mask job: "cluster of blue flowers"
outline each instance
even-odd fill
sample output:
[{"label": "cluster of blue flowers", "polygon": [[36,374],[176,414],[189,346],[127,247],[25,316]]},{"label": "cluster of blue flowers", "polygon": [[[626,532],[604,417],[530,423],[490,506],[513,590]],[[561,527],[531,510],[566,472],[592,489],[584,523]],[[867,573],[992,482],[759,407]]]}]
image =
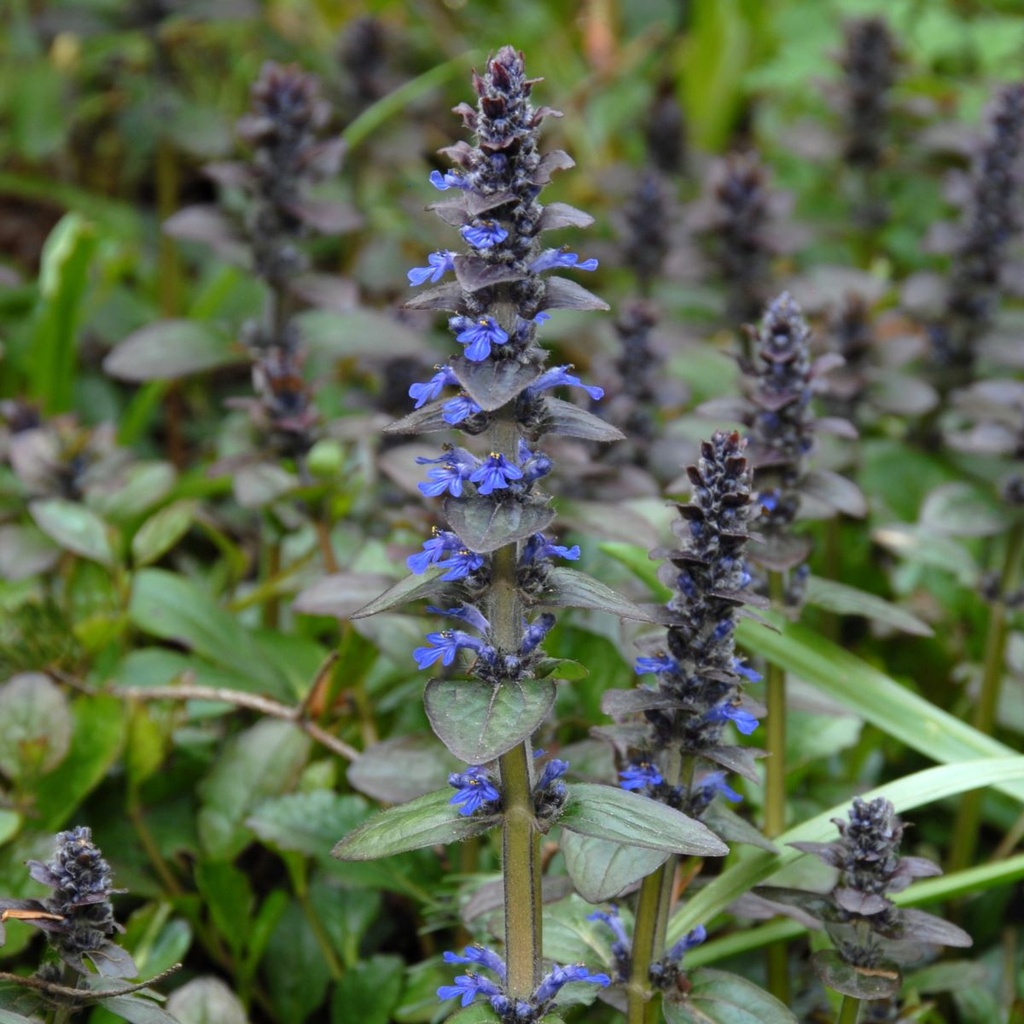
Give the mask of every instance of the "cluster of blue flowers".
[{"label": "cluster of blue flowers", "polygon": [[[703,943],[708,938],[704,925],[699,925],[665,951],[664,955],[652,964],[649,973],[650,980],[655,988],[666,990],[674,987],[681,973],[683,957],[687,951]],[[615,984],[622,984],[629,980],[632,951],[632,941],[616,906],[612,905],[609,911],[596,911],[590,914],[587,919],[605,924],[613,934],[611,949]]]},{"label": "cluster of blue flowers", "polygon": [[604,973],[592,974],[582,963],[561,967],[555,963],[542,979],[528,999],[514,999],[505,994],[506,966],[499,954],[483,946],[466,947],[462,955],[445,951],[444,959],[446,963],[471,965],[487,969],[497,977],[496,981],[472,971],[456,977],[452,985],[441,986],[436,992],[441,1000],[458,998],[462,1007],[467,1007],[480,997],[487,1001],[504,1024],[533,1024],[549,1012],[562,988],[567,984],[581,982],[607,987],[612,980]]},{"label": "cluster of blue flowers", "polygon": [[[757,728],[760,706],[743,693],[743,682],[759,682],[760,676],[736,655],[734,637],[737,612],[755,597],[748,591],[752,580],[743,555],[752,514],[750,473],[744,453],[745,443],[736,433],[719,432],[702,445],[700,460],[687,471],[692,485],[692,502],[680,506],[674,529],[682,544],[680,550],[659,552],[665,557],[658,577],[675,592],[668,606],[669,625],[665,634],[645,641],[654,650],[636,659],[636,674],[655,676],[655,687],[615,695],[615,713],[641,712],[647,728],[639,737],[635,727],[625,727],[623,738],[636,752],[620,773],[620,785],[699,817],[718,794],[733,802],[740,797],[725,781],[725,771],[699,769],[700,760],[756,778],[747,753],[723,744],[724,729],[730,724],[747,736]],[[672,748],[691,761],[692,767],[681,780],[663,778],[660,752]]]}]

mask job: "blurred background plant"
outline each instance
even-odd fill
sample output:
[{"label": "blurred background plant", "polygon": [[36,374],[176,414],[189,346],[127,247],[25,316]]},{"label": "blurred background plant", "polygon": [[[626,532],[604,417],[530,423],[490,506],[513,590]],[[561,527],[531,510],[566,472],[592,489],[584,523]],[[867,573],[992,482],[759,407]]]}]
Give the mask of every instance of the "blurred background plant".
[{"label": "blurred background plant", "polygon": [[[968,954],[907,969],[885,1020],[1010,1021],[1024,999],[1020,936],[1024,778],[1014,754],[1024,733],[1024,634],[1020,596],[1023,276],[1013,213],[984,223],[983,175],[999,110],[1020,93],[1024,19],[1018,0],[664,0],[494,3],[295,0],[7,0],[0,18],[0,892],[14,900],[43,900],[23,862],[50,859],[54,833],[87,825],[128,895],[119,897],[120,940],[145,980],[182,961],[170,1009],[180,1021],[432,1021],[453,972],[440,953],[501,935],[498,844],[484,836],[365,863],[332,860],[330,847],[384,804],[414,801],[463,769],[430,734],[412,653],[423,640],[420,614],[351,615],[397,581],[438,518],[418,488],[430,447],[383,433],[451,349],[447,327],[428,310],[407,309],[408,271],[439,243],[421,183],[445,161],[469,73],[507,42],[525,53],[539,101],[565,112],[544,122],[544,150],[565,149],[578,164],[544,193],[594,215],[585,253],[600,258],[592,287],[613,307],[606,318],[561,308],[543,328],[554,361],[607,392],[596,413],[628,434],[619,447],[571,437],[552,438],[547,484],[582,570],[633,600],[662,606],[670,597],[647,550],[672,543],[673,502],[695,500],[682,467],[697,460],[701,438],[746,426],[738,358],[767,301],[787,290],[809,320],[811,360],[841,354],[829,394],[806,397],[818,423],[850,420],[860,437],[818,435],[810,474],[831,493],[803,493],[795,533],[810,557],[801,602],[765,612],[778,632],[742,620],[735,641],[754,667],[786,676],[785,831],[770,850],[678,865],[666,950],[705,926],[708,941],[687,949],[670,1021],[692,1020],[737,997],[717,967],[763,985],[762,949],[785,938],[793,1013],[805,1020],[836,1012],[808,964],[807,921],[752,922],[726,909],[757,882],[826,892],[831,884],[784,844],[826,842],[853,797],[885,798],[914,823],[902,850],[945,864],[950,875],[916,883],[895,902],[943,902],[976,943]],[[283,280],[251,271],[253,209],[266,200],[240,170],[270,143],[252,117],[253,90],[267,61],[303,87],[317,144],[345,160],[303,184],[297,262]],[[637,628],[595,608],[560,611],[546,653],[580,666],[535,738],[585,783],[614,783],[601,695],[633,685]],[[551,829],[542,842],[546,958],[616,968],[606,900],[627,904],[640,852],[605,848],[597,880],[593,848]],[[975,294],[985,308],[970,324],[969,376],[935,364],[935,330]],[[8,920],[0,970],[25,973],[40,963],[38,932]],[[252,329],[286,306],[287,335],[257,350]],[[743,778],[739,815],[763,821],[762,787]],[[971,226],[995,231],[984,265],[973,258]],[[1020,164],[1011,146],[999,167],[1001,187],[1015,188]],[[612,1004],[594,1001],[575,1020],[616,1020]],[[865,517],[817,518],[828,502]]]}]

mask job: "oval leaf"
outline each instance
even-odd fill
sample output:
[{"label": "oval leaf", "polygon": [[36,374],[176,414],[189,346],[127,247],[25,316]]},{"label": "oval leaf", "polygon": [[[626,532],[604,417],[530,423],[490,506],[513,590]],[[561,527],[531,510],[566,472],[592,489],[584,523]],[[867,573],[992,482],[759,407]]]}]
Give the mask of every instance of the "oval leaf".
[{"label": "oval leaf", "polygon": [[38,527],[61,547],[85,558],[108,566],[113,563],[114,557],[108,534],[108,527],[93,511],[77,503],[63,499],[47,499],[30,502],[29,510]]},{"label": "oval leaf", "polygon": [[207,323],[181,319],[169,319],[150,324],[134,332],[115,346],[102,362],[105,373],[119,379],[134,382],[175,379],[195,373],[242,361],[242,352],[229,336],[218,331]]},{"label": "oval leaf", "polygon": [[879,622],[913,635],[924,636],[934,635],[931,627],[906,610],[883,599],[854,587],[834,581],[812,576],[809,580],[805,603],[841,614],[859,615]]},{"label": "oval leaf", "polygon": [[172,548],[187,532],[195,519],[198,503],[191,499],[182,499],[167,506],[156,513],[145,522],[132,538],[131,547],[133,559],[137,566],[143,566],[156,561]]},{"label": "oval leaf", "polygon": [[725,856],[729,848],[703,824],[664,804],[615,787],[588,783],[579,783],[568,786],[568,796],[558,823],[564,829],[584,835],[643,848],[697,856]]},{"label": "oval leaf", "polygon": [[899,970],[893,965],[883,965],[871,970],[861,968],[845,963],[834,949],[816,951],[812,957],[812,965],[816,975],[827,987],[844,995],[859,999],[868,1000],[891,998],[898,993],[902,980]]},{"label": "oval leaf", "polygon": [[369,860],[430,846],[441,845],[459,841],[481,834],[498,822],[499,816],[463,816],[450,802],[453,792],[449,787],[425,795],[409,803],[388,809],[378,814],[335,845],[331,855],[340,860]]},{"label": "oval leaf", "polygon": [[990,495],[967,483],[957,482],[939,486],[926,497],[921,510],[920,525],[946,536],[980,537],[996,535],[1005,531],[1010,523],[1009,517],[994,495]]},{"label": "oval leaf", "polygon": [[672,855],[666,850],[639,849],[618,843],[582,835],[566,830],[562,835],[559,846],[569,875],[579,895],[590,903],[601,903],[621,896],[662,865]]},{"label": "oval leaf", "polygon": [[427,685],[424,698],[427,714],[434,731],[449,750],[459,759],[471,765],[479,765],[494,759],[530,737],[547,716],[554,704],[556,687],[552,680],[523,680],[506,682],[494,687],[476,680],[432,679]]},{"label": "oval leaf", "polygon": [[725,972],[708,969],[699,969],[688,973],[691,990],[681,1002],[664,1001],[663,1010],[667,1024],[796,1024],[797,1018],[786,1006],[759,986],[744,978]]},{"label": "oval leaf", "polygon": [[545,590],[539,603],[553,607],[571,607],[586,608],[609,612],[622,618],[645,622],[655,621],[651,611],[643,608],[617,593],[596,579],[582,572],[564,567],[555,567],[549,573]]},{"label": "oval leaf", "polygon": [[72,721],[66,697],[47,675],[40,673],[23,673],[15,676],[0,688],[0,770],[10,779],[32,778],[50,771],[61,762],[69,750],[72,731]]},{"label": "oval leaf", "polygon": [[549,505],[532,502],[524,503],[517,500],[494,500],[493,496],[475,495],[458,499],[450,498],[445,500],[444,507],[445,516],[452,529],[456,532],[470,550],[483,554],[519,540],[523,540],[545,529],[555,517],[555,512]]},{"label": "oval leaf", "polygon": [[439,579],[447,571],[433,566],[422,574],[412,574],[397,582],[380,595],[351,614],[352,619],[365,618],[412,602],[419,599],[431,596],[449,585]]}]

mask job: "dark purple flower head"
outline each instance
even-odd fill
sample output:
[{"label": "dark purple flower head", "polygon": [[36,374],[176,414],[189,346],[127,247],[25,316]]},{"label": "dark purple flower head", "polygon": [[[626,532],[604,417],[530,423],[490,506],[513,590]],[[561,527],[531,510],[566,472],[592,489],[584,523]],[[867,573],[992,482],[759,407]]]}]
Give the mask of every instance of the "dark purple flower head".
[{"label": "dark purple flower head", "polygon": [[[456,790],[449,803],[457,807],[461,815],[470,816],[478,812],[485,814],[495,813],[500,807],[501,795],[494,778],[484,767],[472,766],[461,772],[451,773],[448,778],[448,784]],[[465,958],[457,958],[455,954],[445,953],[446,962],[468,963],[477,961],[495,970],[500,965],[499,975],[504,981],[504,965],[494,953],[481,947],[466,950]]]},{"label": "dark purple flower head", "polygon": [[840,61],[846,74],[844,84],[844,113],[846,122],[845,159],[848,164],[873,169],[881,165],[887,128],[888,95],[896,77],[896,49],[895,42],[883,18],[872,17],[851,21],[845,29],[845,49]]}]

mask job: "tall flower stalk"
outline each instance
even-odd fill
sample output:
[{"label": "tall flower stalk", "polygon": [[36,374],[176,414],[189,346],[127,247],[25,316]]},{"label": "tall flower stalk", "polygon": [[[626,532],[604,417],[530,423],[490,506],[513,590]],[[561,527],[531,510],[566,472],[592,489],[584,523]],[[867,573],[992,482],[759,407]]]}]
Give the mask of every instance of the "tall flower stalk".
[{"label": "tall flower stalk", "polygon": [[[655,687],[606,693],[605,708],[610,714],[642,713],[645,725],[610,730],[619,745],[630,751],[620,776],[622,788],[657,799],[700,820],[718,795],[738,801],[739,797],[725,781],[726,771],[735,771],[756,780],[752,751],[725,743],[725,729],[730,723],[748,736],[756,727],[760,706],[743,694],[743,683],[760,679],[736,654],[733,635],[739,610],[756,597],[747,591],[751,581],[744,555],[751,515],[751,475],[740,434],[719,432],[702,444],[699,462],[687,470],[693,488],[691,503],[678,506],[680,517],[673,526],[682,548],[665,552],[658,578],[676,592],[666,608],[669,622],[665,635],[647,639],[648,652],[636,661],[637,674],[655,676]],[[653,1020],[658,1008],[655,994],[673,986],[678,973],[677,962],[686,948],[664,950],[676,860],[673,856],[642,881],[637,907],[635,927],[627,956],[624,945],[618,972],[626,984],[630,1024]]]}]

